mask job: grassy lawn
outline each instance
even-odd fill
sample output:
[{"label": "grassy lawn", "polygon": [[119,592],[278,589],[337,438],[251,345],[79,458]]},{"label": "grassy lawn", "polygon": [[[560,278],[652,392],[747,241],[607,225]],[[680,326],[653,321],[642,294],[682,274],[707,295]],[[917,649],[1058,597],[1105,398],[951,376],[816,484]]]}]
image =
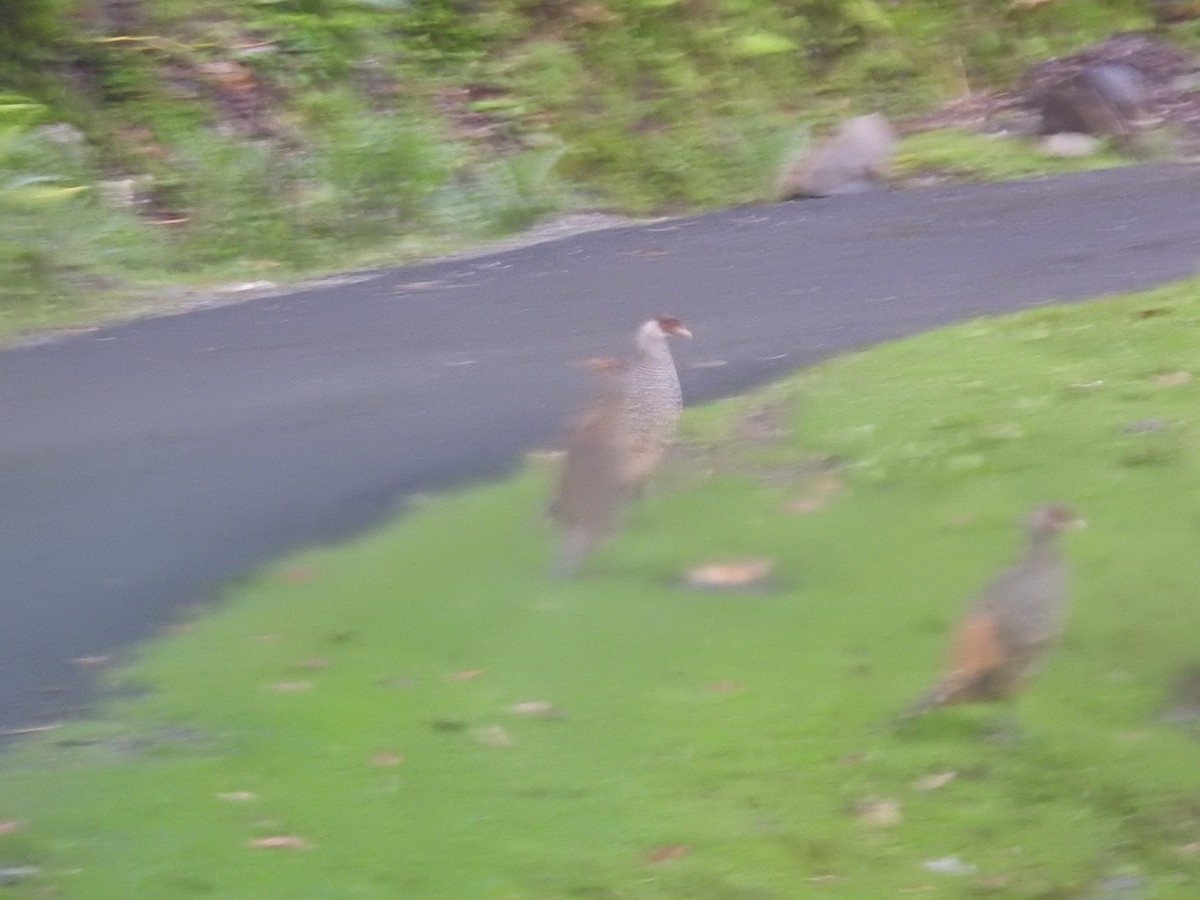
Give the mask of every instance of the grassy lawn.
[{"label": "grassy lawn", "polygon": [[[225,603],[144,649],[112,680],[144,691],[105,703],[94,720],[37,736],[0,760],[0,867],[37,867],[5,896],[104,898],[735,898],[961,896],[1072,898],[1133,884],[1144,898],[1195,898],[1200,890],[1200,747],[1195,732],[1162,721],[1175,677],[1200,661],[1197,548],[1200,536],[1200,291],[1195,281],[1140,295],[980,321],[835,360],[755,395],[690,412],[679,458],[618,539],[572,584],[546,579],[551,539],[537,519],[550,473],[538,462],[507,483],[426,502],[419,513],[345,547],[307,552],[231,589]],[[939,663],[946,632],[968,598],[1018,546],[1014,519],[1045,498],[1074,503],[1091,527],[1067,538],[1077,575],[1067,639],[1020,706],[1025,738],[1013,746],[985,740],[991,710],[942,710],[897,735],[879,727],[925,687]],[[679,587],[679,572],[700,562],[764,556],[777,564],[769,587],[759,592],[708,594]]]}]

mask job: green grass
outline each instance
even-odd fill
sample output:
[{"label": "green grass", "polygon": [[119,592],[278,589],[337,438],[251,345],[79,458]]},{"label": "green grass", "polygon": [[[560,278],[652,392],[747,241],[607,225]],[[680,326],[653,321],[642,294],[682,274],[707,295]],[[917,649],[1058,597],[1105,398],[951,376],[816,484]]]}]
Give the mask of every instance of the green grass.
[{"label": "green grass", "polygon": [[[689,412],[683,452],[621,536],[572,584],[546,580],[551,539],[537,519],[550,473],[537,463],[509,482],[423,503],[417,513],[345,547],[307,552],[233,588],[218,607],[143,649],[112,681],[144,690],[140,697],[106,701],[96,719],[38,736],[1,759],[0,819],[26,822],[0,839],[0,864],[40,869],[9,896],[96,898],[785,898],[814,895],[1082,898],[1107,877],[1137,876],[1153,898],[1194,898],[1200,885],[1200,781],[1195,738],[1159,721],[1172,677],[1199,658],[1196,549],[1200,534],[1200,384],[1178,373],[1200,374],[1200,283],[1193,281],[1140,295],[971,323],[830,362],[752,396]],[[1077,572],[1068,637],[1019,709],[1026,736],[1015,746],[985,741],[990,710],[943,710],[897,735],[878,728],[926,685],[938,665],[946,632],[968,597],[1018,546],[1014,521],[1035,501],[1071,501],[1091,523],[1066,546]],[[680,589],[677,574],[700,561],[762,555],[778,563],[772,591],[723,595]],[[888,827],[863,823],[853,809],[873,796],[899,802],[902,820]],[[833,461],[840,487],[815,511],[787,511],[829,479]],[[977,869],[972,875],[931,874],[921,863],[954,855]],[[246,842],[275,834],[304,838],[308,849],[252,849]],[[512,704],[552,702],[563,718],[546,720],[512,714]],[[936,790],[920,790],[919,779],[953,771],[955,778]],[[398,765],[378,765],[381,752],[404,756]]]},{"label": "green grass", "polygon": [[1106,148],[1092,156],[1080,158],[1054,158],[1041,153],[1030,139],[992,136],[953,129],[938,129],[908,136],[900,141],[892,166],[893,174],[902,181],[925,176],[941,179],[972,181],[997,181],[1014,180],[1127,165],[1135,161]]}]

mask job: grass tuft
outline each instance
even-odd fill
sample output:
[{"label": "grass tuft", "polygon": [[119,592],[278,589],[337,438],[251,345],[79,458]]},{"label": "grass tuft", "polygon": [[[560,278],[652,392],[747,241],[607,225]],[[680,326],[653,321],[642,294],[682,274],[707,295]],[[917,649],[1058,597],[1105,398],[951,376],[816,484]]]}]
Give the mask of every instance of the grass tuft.
[{"label": "grass tuft", "polygon": [[[25,822],[0,834],[0,861],[39,869],[12,896],[289,898],[346,897],[515,898],[785,898],[826,889],[857,897],[1081,897],[1120,882],[1165,900],[1195,896],[1200,884],[1200,795],[1194,734],[1163,719],[1172,692],[1198,661],[1195,591],[1200,485],[1200,283],[1193,281],[1142,294],[967,324],[834,360],[751,396],[688,412],[681,458],[618,539],[572,584],[546,580],[551,538],[536,523],[550,473],[536,466],[507,483],[427,502],[418,513],[344,547],[306,552],[233,589],[217,608],[145,648],[113,680],[142,693],[104,703],[97,718],[41,736],[3,758],[0,820]],[[1067,545],[1077,573],[1068,637],[1019,708],[1025,735],[1015,746],[988,742],[989,710],[942,710],[897,735],[881,727],[930,681],[948,629],[970,595],[1019,545],[1015,520],[1035,501],[1070,501],[1091,523]],[[698,562],[754,556],[776,561],[771,590],[727,595],[684,590],[678,574]],[[277,848],[247,844],[287,837]]]}]

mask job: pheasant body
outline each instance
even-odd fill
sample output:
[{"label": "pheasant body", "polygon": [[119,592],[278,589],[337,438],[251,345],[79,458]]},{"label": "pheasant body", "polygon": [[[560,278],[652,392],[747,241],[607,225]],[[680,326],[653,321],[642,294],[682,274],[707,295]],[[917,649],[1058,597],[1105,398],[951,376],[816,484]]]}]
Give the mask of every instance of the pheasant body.
[{"label": "pheasant body", "polygon": [[953,634],[946,672],[933,688],[912,706],[907,716],[918,715],[938,707],[965,703],[1005,701],[1016,696],[1038,669],[1045,656],[1062,635],[1067,605],[1068,568],[1058,549],[1057,534],[1078,521],[1073,512],[1058,504],[1040,507],[1030,516],[1028,545],[1023,556],[991,582],[967,612]]},{"label": "pheasant body", "polygon": [[629,362],[603,361],[590,367],[597,376],[597,393],[591,404],[570,428],[557,493],[547,510],[562,532],[557,570],[560,575],[573,574],[592,551],[615,533],[628,502],[640,492],[671,444],[683,404],[677,371],[667,341],[669,335],[691,336],[677,319],[663,318],[648,321],[637,331],[634,356]]}]

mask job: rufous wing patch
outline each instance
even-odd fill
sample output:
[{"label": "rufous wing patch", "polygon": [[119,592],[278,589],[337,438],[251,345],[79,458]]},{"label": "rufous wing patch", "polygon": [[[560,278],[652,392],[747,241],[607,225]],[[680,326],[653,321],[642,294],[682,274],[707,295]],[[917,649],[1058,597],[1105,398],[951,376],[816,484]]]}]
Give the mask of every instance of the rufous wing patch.
[{"label": "rufous wing patch", "polygon": [[950,650],[949,668],[951,677],[960,682],[975,681],[1001,669],[1007,661],[1007,655],[1001,636],[999,625],[995,618],[986,612],[977,611],[969,614],[960,624],[954,634]]}]

